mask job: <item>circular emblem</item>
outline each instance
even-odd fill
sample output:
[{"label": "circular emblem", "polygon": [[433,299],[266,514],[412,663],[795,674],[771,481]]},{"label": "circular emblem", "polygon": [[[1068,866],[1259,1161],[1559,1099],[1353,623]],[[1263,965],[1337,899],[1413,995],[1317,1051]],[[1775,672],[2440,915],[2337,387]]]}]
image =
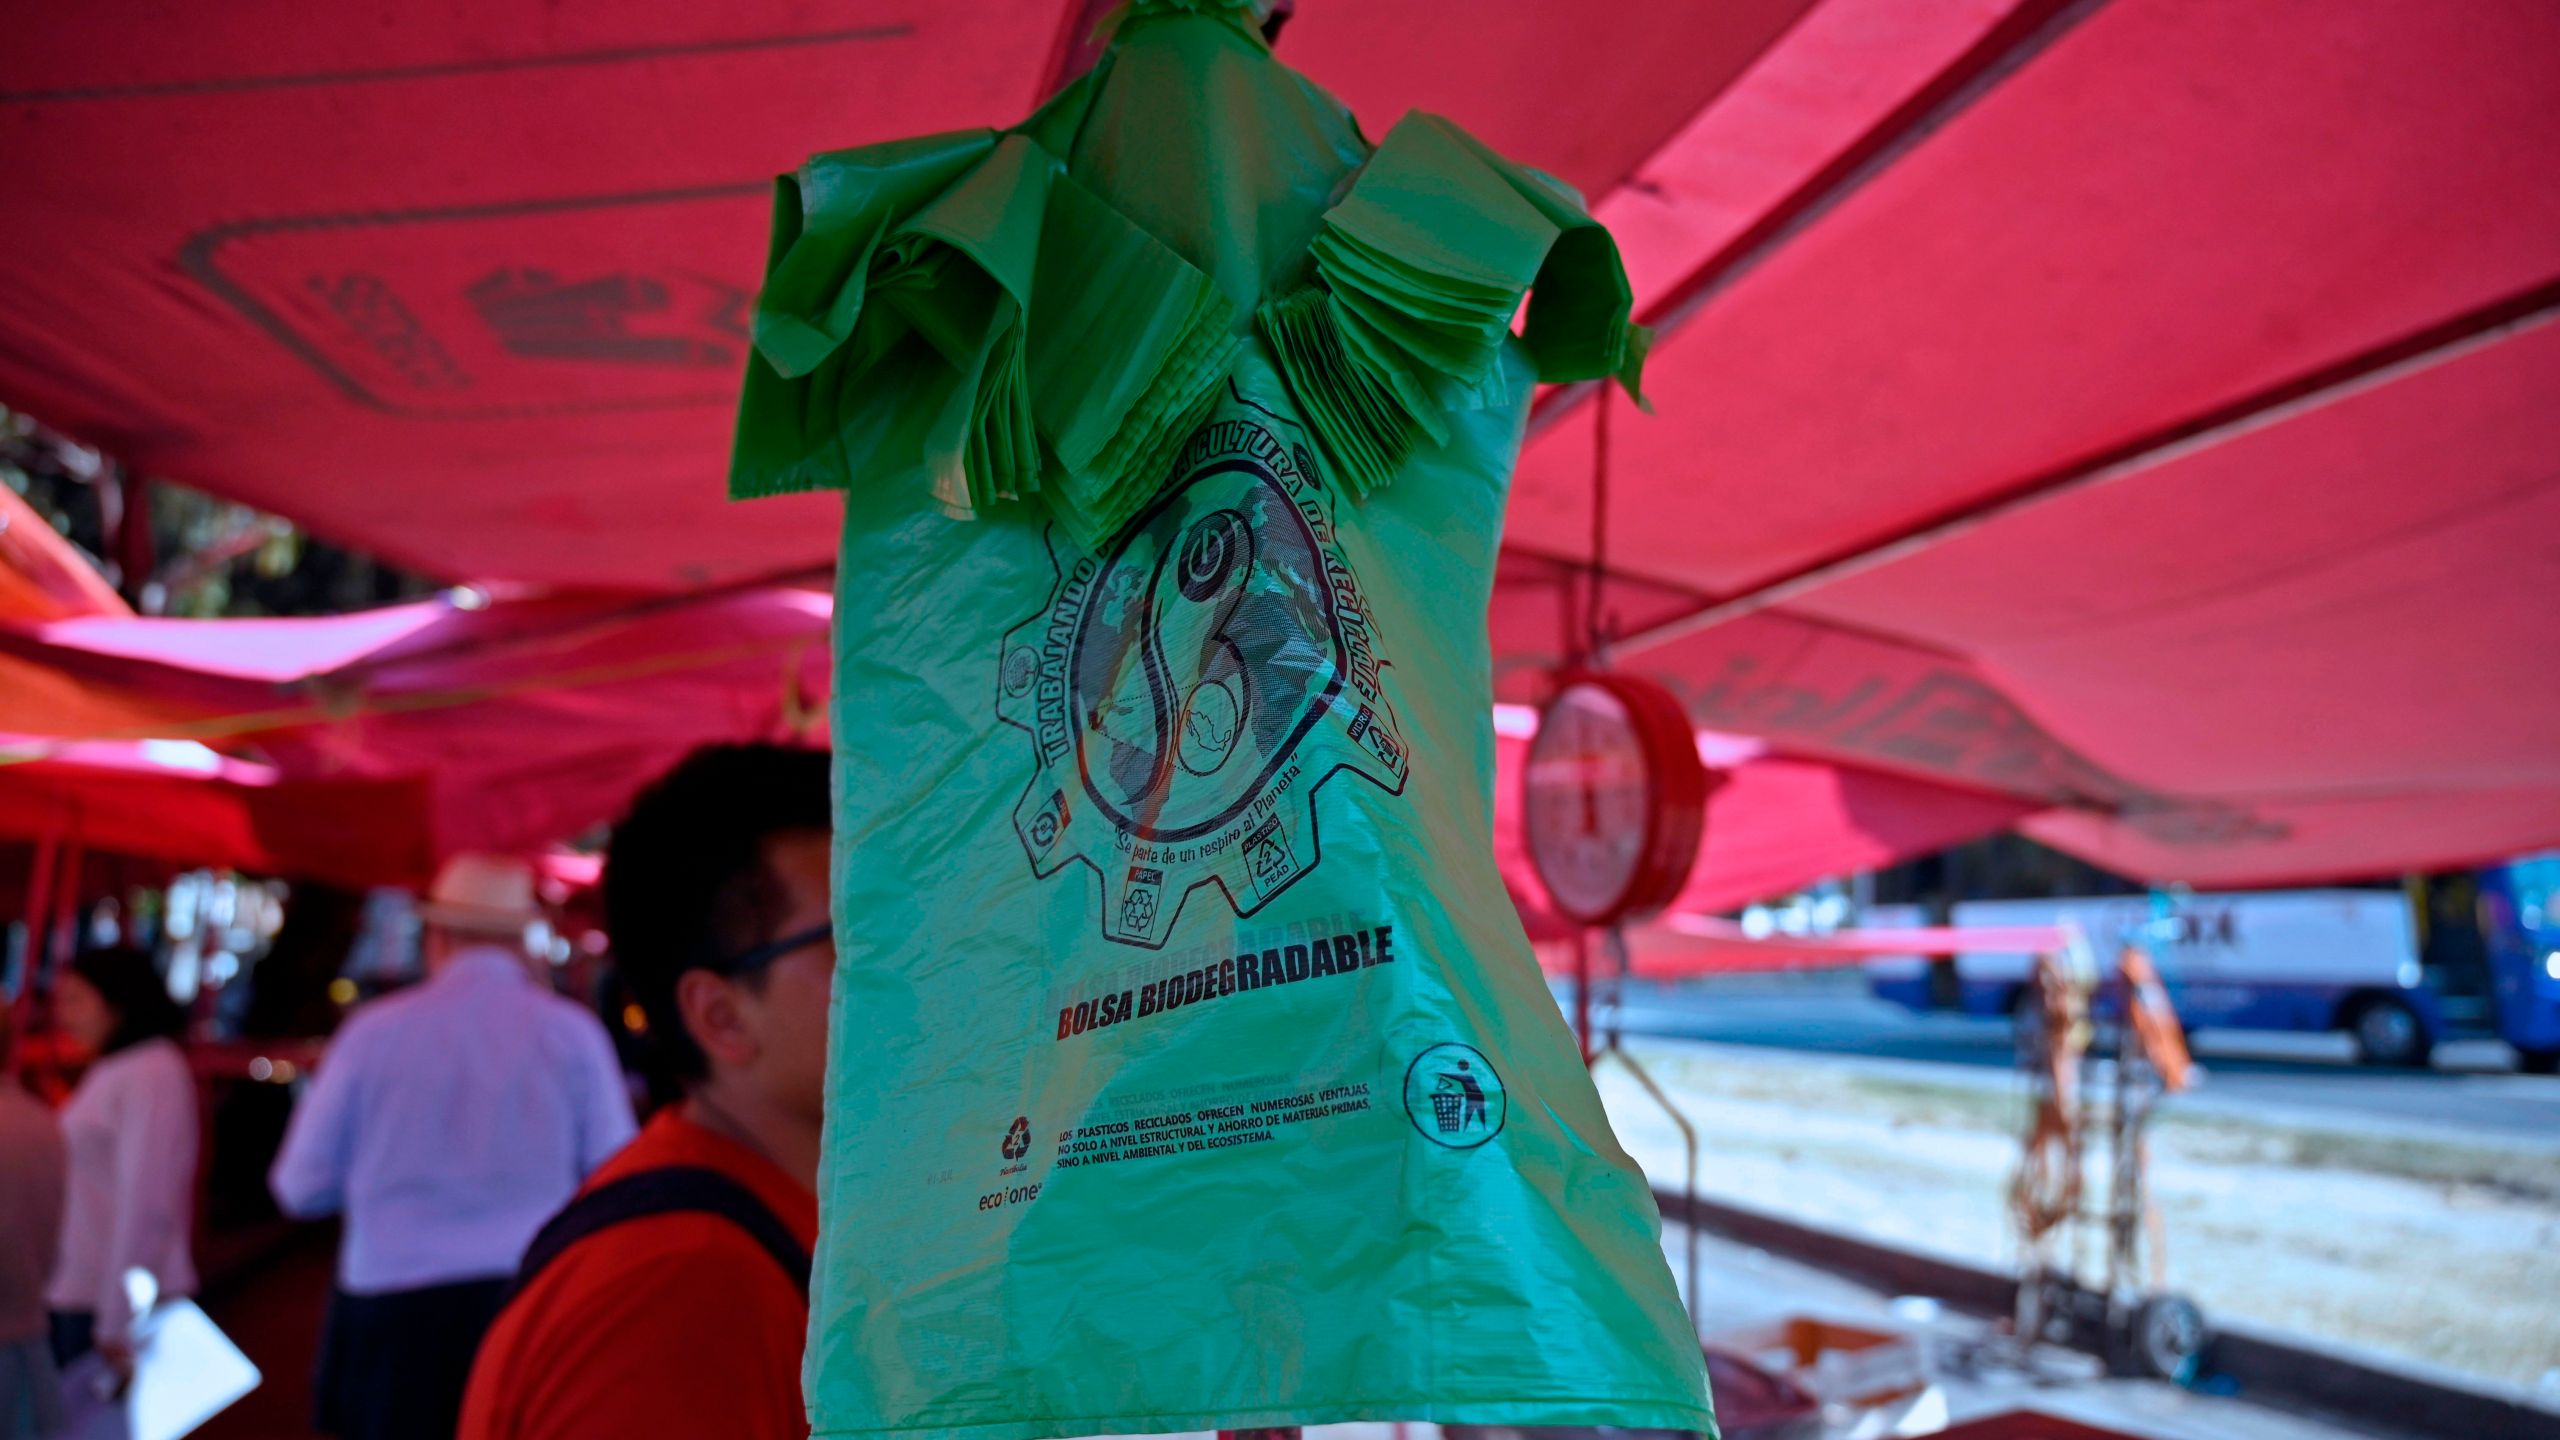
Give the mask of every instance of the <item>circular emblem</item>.
[{"label": "circular emblem", "polygon": [[1017,1116],[1008,1130],[1000,1146],[1002,1157],[1009,1161],[1019,1161],[1029,1152],[1031,1140],[1029,1123],[1027,1117]]},{"label": "circular emblem", "polygon": [[1402,1089],[1405,1108],[1417,1131],[1436,1144],[1455,1149],[1471,1149],[1483,1145],[1501,1131],[1507,1115],[1507,1095],[1499,1075],[1480,1051],[1461,1043],[1447,1042],[1427,1048],[1409,1066]]},{"label": "circular emblem", "polygon": [[1556,909],[1569,919],[1586,925],[1607,925],[1649,914],[1672,902],[1688,878],[1700,845],[1708,781],[1686,714],[1675,697],[1655,683],[1615,673],[1572,676],[1544,710],[1524,768],[1523,828],[1531,860]]},{"label": "circular emblem", "polygon": [[1150,841],[1180,841],[1215,832],[1249,807],[1318,720],[1344,681],[1337,613],[1317,538],[1275,475],[1229,471],[1243,486],[1212,470],[1171,491],[1137,521],[1102,560],[1094,582],[1099,601],[1084,610],[1074,644],[1069,702],[1085,723],[1077,732],[1084,789],[1105,816],[1126,833]]},{"label": "circular emblem", "polygon": [[997,716],[1028,734],[1034,769],[1014,813],[1016,830],[1035,876],[1082,864],[1101,878],[1098,918],[1105,939],[1154,949],[1165,945],[1191,892],[1214,887],[1238,915],[1251,915],[1321,862],[1320,795],[1350,776],[1400,795],[1410,764],[1386,686],[1369,604],[1331,518],[1332,497],[1265,425],[1235,418],[1205,423],[1188,443],[1169,484],[1110,539],[1090,550],[1049,532],[1057,583],[1042,608],[1008,632],[997,677]]}]

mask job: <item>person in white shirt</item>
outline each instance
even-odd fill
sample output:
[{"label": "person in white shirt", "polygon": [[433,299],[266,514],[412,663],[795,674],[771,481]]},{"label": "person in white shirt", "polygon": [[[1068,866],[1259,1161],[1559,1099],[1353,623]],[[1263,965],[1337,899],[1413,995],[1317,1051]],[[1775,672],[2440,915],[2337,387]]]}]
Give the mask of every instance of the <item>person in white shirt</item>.
[{"label": "person in white shirt", "polygon": [[137,950],[118,948],[90,952],[75,959],[56,981],[52,997],[56,1026],[75,1044],[94,1058],[59,1116],[68,1160],[63,1229],[47,1294],[56,1363],[65,1365],[94,1348],[117,1372],[130,1374],[134,1320],[123,1277],[132,1267],[150,1271],[163,1298],[191,1297],[197,1287],[191,1245],[199,1129],[196,1089],[185,1057],[175,1042],[185,1019],[149,958]]},{"label": "person in white shirt", "polygon": [[636,1133],[628,1093],[608,1036],[595,1016],[549,989],[524,941],[538,915],[530,866],[516,859],[464,854],[447,863],[421,910],[428,981],[362,1007],[341,1029],[296,1108],[268,1181],[282,1209],[296,1217],[345,1216],[336,1287],[322,1343],[315,1396],[320,1430],[350,1440],[451,1437],[477,1343],[500,1306],[523,1251],[541,1225],[573,1196],[586,1175]]}]

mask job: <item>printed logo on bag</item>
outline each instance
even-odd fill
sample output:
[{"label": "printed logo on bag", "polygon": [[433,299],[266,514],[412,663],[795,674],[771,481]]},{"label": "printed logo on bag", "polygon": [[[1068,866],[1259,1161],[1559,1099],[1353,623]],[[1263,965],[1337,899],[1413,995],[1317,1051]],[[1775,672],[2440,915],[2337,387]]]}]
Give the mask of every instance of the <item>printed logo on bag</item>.
[{"label": "printed logo on bag", "polygon": [[1408,1067],[1403,1089],[1405,1108],[1417,1131],[1434,1143],[1454,1149],[1474,1149],[1499,1134],[1507,1117],[1507,1093],[1499,1076],[1482,1053],[1462,1043],[1446,1042],[1423,1050]]},{"label": "printed logo on bag", "polygon": [[1101,878],[1101,934],[1116,943],[1161,948],[1193,890],[1214,885],[1237,915],[1252,915],[1318,865],[1320,825],[1347,804],[1345,775],[1401,795],[1409,767],[1400,727],[1380,683],[1381,659],[1367,602],[1337,539],[1328,502],[1302,449],[1293,454],[1268,427],[1247,418],[1207,423],[1185,446],[1169,488],[1096,554],[1085,554],[1052,527],[1049,543],[1059,578],[1045,608],[1007,633],[997,673],[997,715],[1029,735],[1035,768],[1015,812],[1015,827],[1035,875],[1045,878],[1079,862]]},{"label": "printed logo on bag", "polygon": [[1017,1116],[1008,1130],[1000,1146],[1002,1157],[1009,1161],[1019,1161],[1029,1152],[1031,1141],[1030,1127],[1027,1117]]}]

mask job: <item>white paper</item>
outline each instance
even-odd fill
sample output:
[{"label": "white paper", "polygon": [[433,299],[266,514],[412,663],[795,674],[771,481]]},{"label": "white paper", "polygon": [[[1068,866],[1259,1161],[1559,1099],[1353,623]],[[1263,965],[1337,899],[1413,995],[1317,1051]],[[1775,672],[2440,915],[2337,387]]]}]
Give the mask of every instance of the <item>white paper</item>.
[{"label": "white paper", "polygon": [[113,1396],[113,1373],[94,1352],[73,1362],[62,1377],[62,1390],[70,1423],[64,1433],[73,1440],[180,1440],[255,1388],[263,1379],[258,1369],[191,1300],[175,1300],[159,1306],[139,1327],[134,1379],[120,1400]]}]

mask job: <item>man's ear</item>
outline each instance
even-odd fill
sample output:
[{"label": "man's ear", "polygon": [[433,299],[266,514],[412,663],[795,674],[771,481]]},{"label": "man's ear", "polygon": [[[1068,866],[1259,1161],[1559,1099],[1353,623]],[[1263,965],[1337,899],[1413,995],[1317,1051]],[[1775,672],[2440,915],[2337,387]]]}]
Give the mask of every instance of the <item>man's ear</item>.
[{"label": "man's ear", "polygon": [[691,969],[678,977],[675,995],[677,1009],[693,1041],[714,1064],[739,1069],[754,1062],[759,1046],[744,1024],[732,980],[702,969]]}]

